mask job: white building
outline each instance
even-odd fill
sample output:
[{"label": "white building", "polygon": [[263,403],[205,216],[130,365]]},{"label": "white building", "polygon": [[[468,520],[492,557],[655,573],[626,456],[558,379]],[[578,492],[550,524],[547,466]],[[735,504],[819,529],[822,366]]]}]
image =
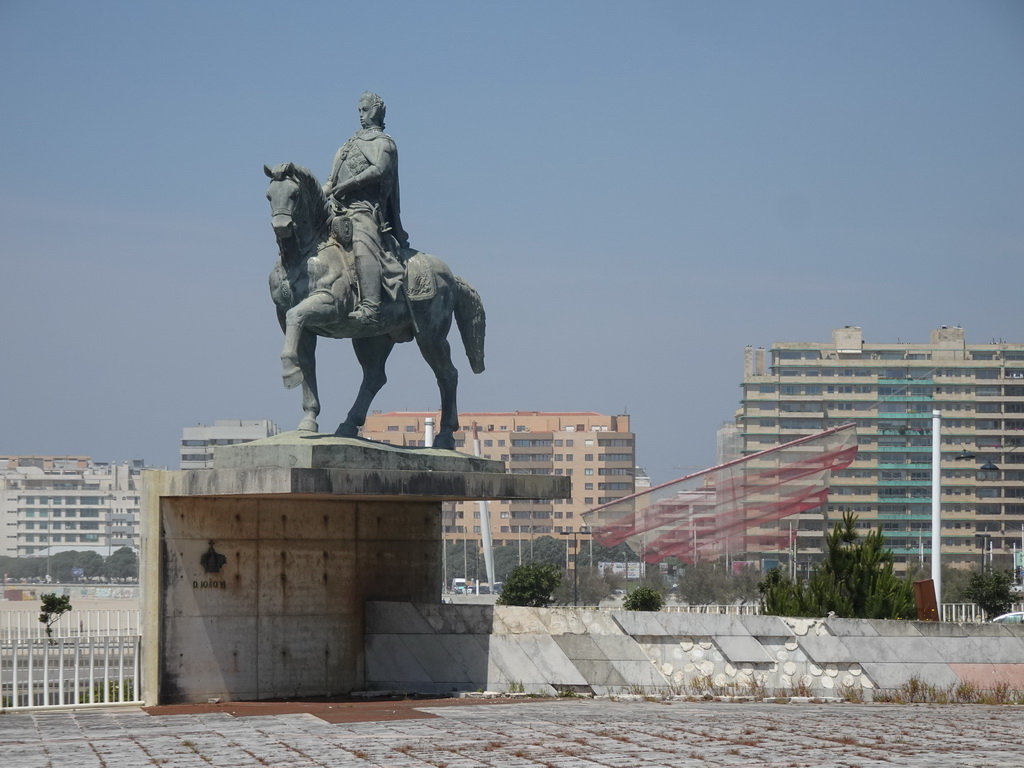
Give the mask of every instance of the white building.
[{"label": "white building", "polygon": [[142,460],[119,463],[94,462],[83,456],[0,456],[0,554],[14,557],[37,556],[71,550],[90,550],[106,556],[124,546],[137,549],[139,545],[140,496]]},{"label": "white building", "polygon": [[199,425],[183,429],[180,450],[180,468],[184,470],[213,468],[213,451],[216,446],[244,443],[276,435],[281,431],[273,421],[265,420],[216,420],[213,426]]}]

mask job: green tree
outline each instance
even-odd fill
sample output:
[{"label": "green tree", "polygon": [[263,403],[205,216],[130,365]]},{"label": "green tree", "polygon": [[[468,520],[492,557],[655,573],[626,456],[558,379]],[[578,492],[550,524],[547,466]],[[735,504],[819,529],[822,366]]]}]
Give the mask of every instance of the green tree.
[{"label": "green tree", "polygon": [[839,617],[895,619],[915,616],[912,583],[896,576],[894,570],[894,556],[885,546],[880,528],[862,537],[856,530],[856,515],[847,512],[826,538],[827,551],[823,560],[814,566],[806,583],[794,583],[776,569],[759,586],[763,599],[764,613],[775,615],[822,616],[832,613]]},{"label": "green tree", "polygon": [[1008,570],[990,570],[984,572],[971,574],[966,591],[967,598],[982,608],[990,619],[1009,611],[1013,603],[1013,596],[1010,588],[1013,581],[1013,573]]},{"label": "green tree", "polygon": [[636,562],[638,558],[631,548],[625,543],[621,543],[613,547],[605,547],[595,543],[593,545],[593,560],[595,565],[600,562],[616,562],[621,563],[627,560]]},{"label": "green tree", "polygon": [[806,607],[805,602],[807,595],[801,584],[792,582],[781,568],[776,567],[767,573],[764,580],[757,585],[762,597],[762,609],[764,613],[783,616],[803,616],[818,613]]},{"label": "green tree", "polygon": [[476,579],[485,572],[482,553],[475,540],[467,539],[462,539],[455,541],[450,541],[446,546],[446,553],[447,571],[445,579],[445,583],[450,587],[453,578],[466,578],[472,580]]},{"label": "green tree", "polygon": [[[59,596],[54,593],[49,593],[41,595],[41,612],[39,616],[39,621],[45,625],[45,629],[48,639],[52,637],[52,625],[58,621],[61,616],[72,609],[69,596]],[[53,643],[52,638],[50,642]]]},{"label": "green tree", "polygon": [[[941,580],[942,601],[948,603],[973,602],[968,595],[968,588],[972,572],[967,570],[944,565],[941,568]],[[930,574],[922,578],[930,578]]]},{"label": "green tree", "polygon": [[49,572],[52,580],[57,583],[67,584],[74,582],[73,571],[77,557],[82,553],[76,551],[65,551],[52,554],[50,558],[49,567]]},{"label": "green tree", "polygon": [[45,575],[46,557],[30,557],[24,558],[4,557],[0,563],[0,567],[10,580],[23,580],[40,578]]},{"label": "green tree", "polygon": [[495,577],[496,581],[502,582],[506,581],[511,571],[519,564],[519,555],[518,546],[514,544],[505,544],[507,545],[494,547],[494,559]]},{"label": "green tree", "polygon": [[590,606],[596,605],[609,596],[614,588],[606,577],[596,568],[591,568],[580,563],[574,586],[573,576],[571,572],[566,574],[561,584],[554,593],[554,603],[564,605],[572,605],[574,597],[574,588],[577,605]]},{"label": "green tree", "polygon": [[[566,541],[558,539],[546,535],[537,537],[533,542],[531,563],[547,563],[564,569],[566,562]],[[524,541],[524,561],[528,558],[526,545]]]},{"label": "green tree", "polygon": [[111,554],[105,561],[104,566],[105,574],[109,579],[128,580],[134,580],[138,578],[139,572],[139,565],[138,558],[134,550],[129,547],[122,547]]},{"label": "green tree", "polygon": [[624,600],[623,607],[625,610],[636,611],[660,611],[664,604],[664,598],[660,591],[650,586],[645,586],[638,587],[630,592]]},{"label": "green tree", "polygon": [[83,574],[82,578],[89,579],[102,575],[104,570],[104,557],[93,551],[82,551],[76,553],[76,557],[73,560],[73,568],[82,568]]},{"label": "green tree", "polygon": [[750,600],[759,598],[756,568],[745,568],[738,574],[731,573],[722,562],[700,562],[695,564],[684,566],[677,574],[677,594],[681,600],[691,605],[732,603],[739,599]]},{"label": "green tree", "polygon": [[554,565],[547,563],[530,563],[515,567],[505,582],[497,603],[501,605],[535,607],[547,607],[552,601],[554,592],[562,582],[562,571]]}]

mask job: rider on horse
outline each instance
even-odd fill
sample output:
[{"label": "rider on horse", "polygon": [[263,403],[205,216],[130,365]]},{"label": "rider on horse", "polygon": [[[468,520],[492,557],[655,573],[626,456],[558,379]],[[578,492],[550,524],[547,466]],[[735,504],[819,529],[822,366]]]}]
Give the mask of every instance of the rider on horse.
[{"label": "rider on horse", "polygon": [[354,258],[361,299],[349,317],[368,325],[376,325],[383,291],[391,301],[398,297],[404,271],[399,256],[399,248],[408,248],[408,236],[401,225],[400,217],[397,150],[393,139],[384,132],[385,104],[378,95],[366,91],[359,100],[360,130],[337,151],[329,178],[323,189],[330,199],[336,217],[332,226],[332,234],[346,250],[351,249]]}]

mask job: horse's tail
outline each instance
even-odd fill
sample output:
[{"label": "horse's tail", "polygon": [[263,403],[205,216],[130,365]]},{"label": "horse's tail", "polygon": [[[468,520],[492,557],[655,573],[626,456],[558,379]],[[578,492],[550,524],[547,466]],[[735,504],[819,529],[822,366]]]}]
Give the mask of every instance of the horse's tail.
[{"label": "horse's tail", "polygon": [[470,285],[460,278],[456,276],[456,296],[454,314],[473,373],[482,373],[484,369],[484,343],[486,322],[484,309],[478,292]]}]

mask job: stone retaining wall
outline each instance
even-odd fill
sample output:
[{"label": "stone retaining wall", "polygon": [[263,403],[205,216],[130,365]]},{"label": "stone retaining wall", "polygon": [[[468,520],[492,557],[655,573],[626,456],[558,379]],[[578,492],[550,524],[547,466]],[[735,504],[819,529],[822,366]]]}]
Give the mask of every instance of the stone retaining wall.
[{"label": "stone retaining wall", "polygon": [[648,693],[751,695],[853,696],[870,700],[877,689],[893,689],[913,680],[943,688],[965,683],[987,689],[1006,684],[1013,690],[1024,690],[1024,627],[1007,625],[836,619],[797,619],[768,616],[730,616],[489,606],[370,602],[366,604],[365,645],[367,690],[442,693],[479,690],[514,691],[551,695],[566,692],[605,694]]}]

